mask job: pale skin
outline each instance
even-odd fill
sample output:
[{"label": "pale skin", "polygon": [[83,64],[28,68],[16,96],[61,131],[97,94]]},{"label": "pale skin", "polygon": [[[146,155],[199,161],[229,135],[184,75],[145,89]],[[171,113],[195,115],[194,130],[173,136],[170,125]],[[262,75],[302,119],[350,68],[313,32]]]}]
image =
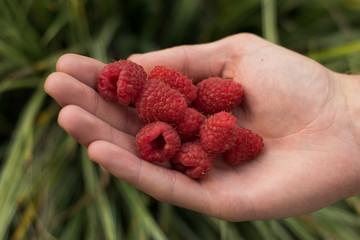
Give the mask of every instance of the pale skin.
[{"label": "pale skin", "polygon": [[137,118],[133,108],[122,106],[103,100],[95,90],[98,73],[106,64],[87,57],[71,54],[64,55],[57,61],[57,71],[48,77],[45,84],[45,91],[63,107],[58,116],[59,123],[74,139],[87,148],[90,159],[102,166],[118,178],[127,182],[156,199],[221,219],[235,221],[284,218],[312,212],[344,198],[360,194],[360,76],[340,74],[331,71],[313,60],[271,43],[251,34],[238,34],[208,44],[181,46],[143,54],[133,54],[129,59],[143,66],[148,73],[155,65],[164,65],[181,71],[197,82],[210,76],[230,78],[242,84],[245,92],[243,104],[233,111],[238,120],[238,125],[251,129],[264,137],[265,146],[260,156],[253,160],[238,166],[230,166],[219,160],[202,180],[193,180],[181,173],[166,167],[146,162],[139,158],[135,143],[135,135],[144,124]]}]

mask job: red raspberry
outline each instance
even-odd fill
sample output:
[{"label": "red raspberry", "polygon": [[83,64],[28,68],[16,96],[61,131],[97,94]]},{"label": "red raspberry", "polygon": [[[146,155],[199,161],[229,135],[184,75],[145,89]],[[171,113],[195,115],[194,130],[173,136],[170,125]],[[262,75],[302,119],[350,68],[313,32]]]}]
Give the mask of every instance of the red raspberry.
[{"label": "red raspberry", "polygon": [[146,124],[138,133],[136,137],[136,143],[138,147],[140,152],[140,156],[145,160],[151,162],[164,162],[170,160],[174,155],[180,148],[181,141],[179,136],[175,129],[170,125],[164,122],[157,121],[150,123]]},{"label": "red raspberry", "polygon": [[234,165],[239,164],[247,160],[254,158],[260,154],[264,146],[263,142],[263,138],[257,134],[247,129],[243,128],[238,128],[237,138],[234,147],[227,151],[223,153],[224,161],[226,162]]},{"label": "red raspberry", "polygon": [[187,108],[187,109],[176,123],[176,128],[183,142],[194,140],[195,138],[199,137],[199,131],[201,124],[205,121],[206,117],[202,114],[192,108]]},{"label": "red raspberry", "polygon": [[187,108],[186,100],[181,93],[174,89],[172,89],[162,81],[155,79],[151,79],[146,81],[135,102],[135,104],[138,116],[144,121],[149,122],[158,121],[163,121],[167,122],[174,123],[178,120]]},{"label": "red raspberry", "polygon": [[111,63],[105,66],[100,72],[98,78],[98,83],[97,88],[100,95],[105,99],[118,103],[125,105],[129,105],[131,103],[136,99],[137,95],[146,79],[147,75],[142,66],[128,60],[119,60],[119,61]]},{"label": "red raspberry", "polygon": [[205,175],[210,169],[216,159],[216,154],[211,154],[203,150],[199,141],[200,140],[195,140],[195,141],[182,144],[181,148],[175,155],[171,160],[173,167],[177,170],[185,173],[188,177],[193,178],[201,178],[205,176]]},{"label": "red raspberry", "polygon": [[200,138],[202,146],[204,150],[213,153],[221,153],[226,151],[233,147],[235,143],[237,135],[237,121],[235,117],[231,113],[225,112],[221,112],[215,114],[204,121],[200,128]]},{"label": "red raspberry", "polygon": [[154,78],[162,81],[169,85],[172,88],[177,90],[184,95],[188,105],[196,99],[197,95],[197,89],[195,85],[193,85],[191,80],[183,74],[182,73],[164,66],[157,66],[148,74],[148,79],[152,79]]},{"label": "red raspberry", "polygon": [[203,80],[197,85],[198,91],[198,96],[194,104],[196,109],[197,109],[205,115],[212,114],[223,111],[230,111],[233,109],[241,102],[243,94],[243,90],[242,85],[232,80],[214,77]]}]

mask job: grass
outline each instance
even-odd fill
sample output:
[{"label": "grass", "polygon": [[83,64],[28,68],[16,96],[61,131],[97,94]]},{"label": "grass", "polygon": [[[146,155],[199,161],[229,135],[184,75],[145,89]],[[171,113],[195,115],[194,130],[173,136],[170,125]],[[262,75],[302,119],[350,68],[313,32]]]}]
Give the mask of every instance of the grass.
[{"label": "grass", "polygon": [[159,0],[98,1],[94,0],[51,1],[47,0],[1,0],[0,5],[0,160],[0,239],[208,239],[358,239],[360,235],[360,195],[349,198],[311,214],[286,219],[232,223],[219,220],[157,201],[112,176],[89,160],[84,149],[80,146],[57,125],[56,118],[60,107],[43,92],[44,78],[53,71],[57,58],[64,53],[71,52],[87,55],[105,62],[125,57],[134,52],[142,52],[169,47],[180,44],[191,44],[211,41],[239,32],[251,32],[308,56],[316,60],[335,71],[347,73],[360,73],[360,18],[360,6],[357,1],[349,0],[318,1],[252,0],[239,1],[233,0],[210,1],[196,0],[171,1]]}]

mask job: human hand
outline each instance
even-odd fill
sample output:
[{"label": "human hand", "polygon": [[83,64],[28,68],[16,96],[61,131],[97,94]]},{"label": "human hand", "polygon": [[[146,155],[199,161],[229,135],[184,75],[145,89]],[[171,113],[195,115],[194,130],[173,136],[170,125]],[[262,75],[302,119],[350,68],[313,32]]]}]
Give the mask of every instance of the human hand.
[{"label": "human hand", "polygon": [[264,148],[262,154],[255,159],[238,166],[230,166],[218,160],[204,179],[193,180],[181,173],[171,169],[141,160],[136,149],[135,135],[143,125],[132,108],[117,105],[101,98],[95,90],[98,72],[106,65],[93,59],[71,54],[65,55],[58,60],[56,73],[51,74],[46,81],[45,90],[63,107],[59,114],[59,124],[80,143],[88,148],[89,157],[114,175],[159,200],[197,211],[215,217],[231,221],[283,218],[311,212],[346,197],[360,193],[360,169],[359,126],[352,119],[358,119],[358,112],[360,101],[356,93],[360,90],[358,78],[335,73],[310,59],[249,34],[238,34],[213,43],[189,46],[182,46],[150,53],[133,55],[129,59],[143,66],[148,73],[155,65],[163,65],[180,71],[197,81],[212,76],[231,78],[244,86],[244,98],[241,106],[233,111],[238,120],[238,125],[251,129],[264,137]]}]

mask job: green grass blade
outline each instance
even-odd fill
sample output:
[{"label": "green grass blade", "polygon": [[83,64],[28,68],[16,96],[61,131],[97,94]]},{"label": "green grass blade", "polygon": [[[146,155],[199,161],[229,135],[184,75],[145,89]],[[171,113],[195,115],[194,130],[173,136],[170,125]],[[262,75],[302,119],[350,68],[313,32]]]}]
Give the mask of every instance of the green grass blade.
[{"label": "green grass blade", "polygon": [[119,18],[117,17],[110,17],[105,23],[98,35],[92,42],[89,48],[90,56],[101,61],[106,62],[107,60],[107,49],[109,48],[110,44],[114,37],[116,32],[117,31],[119,27],[121,22]]},{"label": "green grass blade", "polygon": [[62,240],[77,239],[81,239],[82,235],[83,224],[84,220],[83,214],[77,214],[72,218],[70,220],[65,226],[59,238],[57,239]]},{"label": "green grass blade", "polygon": [[198,0],[183,0],[181,1],[174,1],[175,3],[172,10],[172,14],[170,15],[169,24],[165,36],[167,41],[172,42],[177,42],[177,40],[181,36],[185,35],[193,19],[197,16],[200,3],[200,1]]},{"label": "green grass blade", "polygon": [[29,10],[29,6],[32,4],[26,4],[15,1],[8,0],[7,3],[8,4],[7,11],[11,11],[11,14],[4,22],[5,27],[2,30],[8,34],[5,35],[9,37],[9,43],[19,49],[22,53],[25,56],[29,59],[33,59],[42,55],[43,49],[40,44],[40,40],[38,30],[28,21],[27,17]]},{"label": "green grass blade", "polygon": [[313,213],[314,219],[316,219],[318,231],[324,239],[325,238],[333,237],[335,239],[357,239],[360,234],[360,216],[339,207],[331,206]]},{"label": "green grass blade", "polygon": [[13,91],[26,88],[36,88],[39,84],[40,82],[38,77],[28,77],[30,78],[11,79],[6,79],[0,82],[0,98],[2,94],[9,91]]},{"label": "green grass blade", "polygon": [[269,226],[268,222],[266,221],[252,221],[253,224],[257,230],[257,231],[263,239],[273,240],[277,240],[278,239],[276,235],[274,235]]},{"label": "green grass blade", "polygon": [[329,48],[308,53],[308,56],[313,59],[317,61],[323,61],[334,58],[342,57],[351,54],[356,54],[354,53],[360,54],[360,41],[356,41],[352,42],[341,44],[337,46],[333,46]]},{"label": "green grass blade", "polygon": [[221,240],[232,239],[236,239],[241,240],[245,239],[241,234],[241,233],[237,228],[236,224],[231,223],[226,221],[217,219],[212,217],[208,217],[209,222],[212,227],[214,228],[218,228],[219,236]]},{"label": "green grass blade", "polygon": [[317,240],[317,238],[309,228],[301,221],[297,218],[287,218],[280,221],[283,222],[286,227],[290,229],[290,231],[294,233],[298,239],[307,240]]},{"label": "green grass blade", "polygon": [[41,85],[36,91],[30,100],[18,122],[16,132],[12,140],[9,145],[8,152],[4,162],[4,165],[0,174],[0,239],[5,239],[8,228],[16,210],[19,192],[30,183],[24,182],[24,175],[23,173],[25,165],[31,156],[32,143],[33,125],[38,112],[46,95],[45,94]]},{"label": "green grass blade", "polygon": [[68,12],[67,12],[63,11],[65,12],[61,12],[57,17],[48,27],[41,39],[41,43],[45,46],[49,44],[60,32],[65,26],[69,21],[69,17]]},{"label": "green grass blade", "polygon": [[274,43],[278,43],[277,19],[277,13],[276,0],[262,0],[262,21],[263,35],[265,39]]},{"label": "green grass blade", "polygon": [[138,227],[140,232],[143,228],[146,233],[152,237],[152,239],[163,240],[167,239],[163,232],[159,227],[147,209],[140,197],[138,192],[133,187],[122,181],[118,180],[116,182],[118,189],[124,194],[122,195],[125,200],[130,210],[134,214],[131,218],[136,218],[139,223]]},{"label": "green grass blade", "polygon": [[277,239],[282,240],[292,240],[294,239],[290,232],[281,225],[280,221],[276,220],[270,220],[269,223],[270,227],[272,230],[272,232],[276,234],[277,238]]},{"label": "green grass blade", "polygon": [[330,220],[336,224],[346,225],[349,226],[360,227],[360,216],[340,208],[330,206],[314,213],[315,216]]},{"label": "green grass blade", "polygon": [[24,56],[22,51],[15,46],[13,46],[1,39],[0,40],[0,57],[7,59],[17,66],[27,65],[28,64],[28,60],[26,56]]},{"label": "green grass blade", "polygon": [[113,216],[112,211],[106,192],[103,191],[103,186],[101,182],[94,169],[95,165],[87,156],[87,150],[84,148],[82,148],[82,163],[84,171],[84,175],[85,179],[84,180],[87,187],[87,191],[95,193],[95,203],[97,211],[106,239],[113,240],[117,239],[116,232],[117,234],[116,227],[116,221]]}]

